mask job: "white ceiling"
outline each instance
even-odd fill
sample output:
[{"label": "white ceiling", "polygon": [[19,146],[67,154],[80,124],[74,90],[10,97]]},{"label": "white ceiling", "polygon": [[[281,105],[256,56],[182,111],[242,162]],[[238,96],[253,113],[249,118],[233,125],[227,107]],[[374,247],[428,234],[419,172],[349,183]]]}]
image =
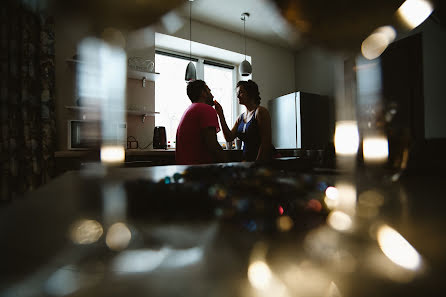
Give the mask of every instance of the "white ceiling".
[{"label": "white ceiling", "polygon": [[[250,13],[250,17],[246,21],[246,36],[261,41],[274,45],[294,49],[301,47],[302,43],[297,32],[290,27],[282,17],[272,2],[267,0],[196,0],[192,2],[192,19],[207,24],[244,35],[243,34],[243,22],[241,18],[242,13],[246,12]],[[186,4],[175,11],[180,15],[189,18],[189,0]]]}]

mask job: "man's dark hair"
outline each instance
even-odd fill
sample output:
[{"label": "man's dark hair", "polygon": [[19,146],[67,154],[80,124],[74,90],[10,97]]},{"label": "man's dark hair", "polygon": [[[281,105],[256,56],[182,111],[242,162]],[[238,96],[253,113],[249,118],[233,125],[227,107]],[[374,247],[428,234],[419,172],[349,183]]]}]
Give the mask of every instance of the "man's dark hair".
[{"label": "man's dark hair", "polygon": [[206,83],[202,80],[192,80],[194,81],[190,81],[187,86],[187,94],[190,99],[192,102],[193,103],[197,101],[198,101],[202,91],[206,89]]},{"label": "man's dark hair", "polygon": [[243,87],[243,88],[247,93],[249,97],[253,98],[255,103],[258,105],[260,105],[261,98],[260,95],[259,91],[258,86],[254,81],[250,80],[246,81],[240,81],[237,83],[237,87]]}]

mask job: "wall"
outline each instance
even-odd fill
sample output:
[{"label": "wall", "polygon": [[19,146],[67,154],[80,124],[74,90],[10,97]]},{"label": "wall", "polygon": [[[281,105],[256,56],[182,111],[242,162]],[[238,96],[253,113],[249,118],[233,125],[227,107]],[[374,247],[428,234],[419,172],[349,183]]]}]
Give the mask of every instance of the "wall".
[{"label": "wall", "polygon": [[[424,98],[425,139],[446,138],[446,118],[444,114],[446,111],[446,98],[444,84],[444,78],[446,75],[446,45],[446,28],[428,19],[420,26],[408,33],[399,35],[400,39],[419,32],[423,32],[423,54]],[[308,47],[296,53],[296,86],[297,90],[313,93],[324,94],[334,96],[335,92],[335,65],[340,58],[323,50],[315,48]]]},{"label": "wall", "polygon": [[[83,38],[91,34],[91,29],[85,21],[78,19],[69,19],[56,16],[56,90],[57,100],[56,104],[57,120],[58,150],[66,150],[67,136],[67,120],[72,119],[79,116],[65,109],[65,105],[74,105],[74,83],[75,73],[68,65],[65,60],[76,54],[76,45]],[[259,84],[262,100],[261,105],[267,107],[269,100],[294,91],[295,80],[294,71],[294,56],[292,51],[247,38],[247,53],[252,57],[253,75],[253,80]],[[244,40],[242,35],[197,22],[192,22],[192,40],[198,42],[240,53],[244,53]],[[155,82],[148,82],[147,88],[141,88],[141,81],[127,79],[127,104],[128,108],[137,107],[144,107],[149,110],[153,110],[155,103],[154,93]],[[138,116],[128,116],[128,135],[135,135],[142,147],[149,143],[153,137],[154,117],[148,117],[143,124]],[[144,35],[147,44],[136,52],[129,49],[131,45],[128,39],[129,33],[122,32],[127,40],[127,51],[129,56],[136,55],[154,60],[154,31],[147,31]],[[173,36],[189,39],[189,28],[186,26],[177,31]],[[158,32],[166,34],[163,30],[158,28]]]},{"label": "wall", "polygon": [[340,58],[334,54],[316,47],[306,47],[296,53],[295,67],[296,69],[296,90],[299,91],[330,96],[334,98],[335,92],[335,66]]}]

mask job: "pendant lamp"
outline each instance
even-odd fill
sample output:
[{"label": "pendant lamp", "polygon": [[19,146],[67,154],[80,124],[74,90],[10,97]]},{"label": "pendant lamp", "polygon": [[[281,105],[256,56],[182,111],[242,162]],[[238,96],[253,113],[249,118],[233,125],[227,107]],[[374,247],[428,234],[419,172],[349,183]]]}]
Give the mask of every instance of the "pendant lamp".
[{"label": "pendant lamp", "polygon": [[245,25],[246,17],[247,19],[250,15],[250,14],[246,12],[241,14],[241,19],[243,22],[244,26],[244,30],[245,48],[245,59],[240,65],[239,70],[241,75],[244,76],[249,76],[252,72],[252,67],[250,63],[246,60],[246,42]]},{"label": "pendant lamp", "polygon": [[196,80],[196,69],[194,63],[192,62],[191,55],[191,12],[192,4],[193,0],[189,0],[190,2],[190,17],[189,15],[190,21],[190,61],[188,65],[187,66],[185,76],[185,80],[189,82],[189,81]]}]

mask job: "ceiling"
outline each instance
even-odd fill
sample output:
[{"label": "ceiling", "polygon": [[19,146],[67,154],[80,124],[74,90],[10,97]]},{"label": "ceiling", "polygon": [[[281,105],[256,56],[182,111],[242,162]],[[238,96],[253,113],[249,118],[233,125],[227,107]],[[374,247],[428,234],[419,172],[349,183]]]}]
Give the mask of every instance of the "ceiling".
[{"label": "ceiling", "polygon": [[[300,48],[303,44],[297,31],[292,28],[280,14],[273,2],[266,0],[196,0],[192,2],[192,19],[196,21],[217,27],[243,35],[243,22],[241,18],[242,13],[246,12],[250,13],[250,17],[246,19],[246,36],[272,45],[295,49]],[[188,19],[189,17],[189,1],[175,11],[179,14]]]},{"label": "ceiling", "polygon": [[[242,13],[246,12],[250,13],[250,17],[246,21],[246,36],[270,44],[296,50],[303,47],[305,44],[304,39],[294,26],[292,26],[283,18],[275,4],[279,2],[278,0],[197,0],[190,2],[188,1],[183,5],[175,10],[179,15],[189,19],[189,4],[192,3],[192,19],[196,21],[217,27],[243,35],[243,22],[241,18]],[[444,26],[446,17],[443,0],[432,0],[436,8],[430,19]],[[324,7],[324,5],[318,4],[319,6]]]}]

